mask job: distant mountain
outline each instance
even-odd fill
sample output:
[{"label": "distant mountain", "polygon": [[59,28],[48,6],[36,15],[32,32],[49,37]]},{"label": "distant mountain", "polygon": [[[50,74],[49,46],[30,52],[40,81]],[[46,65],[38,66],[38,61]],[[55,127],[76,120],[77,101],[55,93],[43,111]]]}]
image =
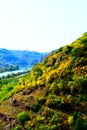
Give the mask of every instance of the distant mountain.
[{"label": "distant mountain", "polygon": [[0,48],[0,67],[4,67],[9,65],[13,65],[24,66],[25,67],[26,66],[31,67],[36,63],[41,61],[48,53],[41,53],[33,51],[19,50],[9,50],[2,48]]},{"label": "distant mountain", "polygon": [[19,59],[15,56],[14,55],[11,51],[10,51],[6,49],[0,48],[0,67],[2,67],[7,66],[11,64],[15,64],[15,62]]}]

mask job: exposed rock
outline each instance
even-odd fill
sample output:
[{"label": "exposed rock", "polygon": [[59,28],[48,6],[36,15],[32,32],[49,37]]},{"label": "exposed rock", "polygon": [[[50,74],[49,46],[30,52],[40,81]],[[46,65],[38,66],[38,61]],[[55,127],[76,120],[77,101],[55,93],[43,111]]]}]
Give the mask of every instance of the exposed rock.
[{"label": "exposed rock", "polygon": [[17,107],[15,106],[19,106],[20,105],[18,100],[12,97],[11,100],[11,105]]},{"label": "exposed rock", "polygon": [[53,58],[50,64],[52,67],[55,63],[56,61],[55,57],[54,60]]},{"label": "exposed rock", "polygon": [[24,106],[26,110],[30,110],[31,104],[27,104]]},{"label": "exposed rock", "polygon": [[4,121],[5,121],[7,125],[5,126],[5,130],[11,130],[11,128],[17,126],[18,123],[19,125],[19,122],[15,120],[15,119],[10,117],[7,115],[3,113],[0,113],[0,118]]},{"label": "exposed rock", "polygon": [[5,130],[11,130],[11,124],[7,124],[5,128]]},{"label": "exposed rock", "polygon": [[44,89],[42,88],[44,87],[39,85],[38,88],[40,90]]},{"label": "exposed rock", "polygon": [[8,121],[8,116],[2,113],[0,113],[0,118],[4,121]]},{"label": "exposed rock", "polygon": [[30,90],[24,90],[22,91],[22,95],[28,95],[34,90],[28,89]]}]

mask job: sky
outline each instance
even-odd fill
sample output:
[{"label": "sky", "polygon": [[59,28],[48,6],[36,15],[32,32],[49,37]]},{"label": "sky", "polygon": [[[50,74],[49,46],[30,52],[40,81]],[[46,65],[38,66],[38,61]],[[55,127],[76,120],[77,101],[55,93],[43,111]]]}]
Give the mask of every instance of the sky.
[{"label": "sky", "polygon": [[62,46],[63,46],[72,42],[82,35],[85,32],[87,32],[87,0],[0,0],[0,48],[12,49],[21,50],[26,50],[42,52],[48,52],[57,49]]}]

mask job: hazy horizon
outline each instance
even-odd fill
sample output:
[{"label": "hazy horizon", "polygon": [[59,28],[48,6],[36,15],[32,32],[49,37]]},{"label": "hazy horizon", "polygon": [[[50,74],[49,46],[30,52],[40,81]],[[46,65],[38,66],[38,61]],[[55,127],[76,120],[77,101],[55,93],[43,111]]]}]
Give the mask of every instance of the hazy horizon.
[{"label": "hazy horizon", "polygon": [[0,1],[0,48],[3,48],[11,50],[25,50],[41,52],[49,52],[72,42],[82,35],[83,33],[87,31],[87,19],[86,15],[87,11],[87,1],[85,0],[36,0],[14,0],[16,1],[10,0],[2,0],[4,1]]},{"label": "hazy horizon", "polygon": [[37,51],[33,50],[21,49],[12,49],[4,48],[0,48],[1,49],[5,49],[11,51],[28,51],[33,52],[44,53],[48,53],[52,51],[53,51],[55,50],[47,51],[49,52]]}]

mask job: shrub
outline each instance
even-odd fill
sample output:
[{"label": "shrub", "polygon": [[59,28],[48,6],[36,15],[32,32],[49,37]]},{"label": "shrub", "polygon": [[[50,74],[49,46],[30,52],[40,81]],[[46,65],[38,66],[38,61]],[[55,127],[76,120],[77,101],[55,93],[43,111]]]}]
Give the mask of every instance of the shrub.
[{"label": "shrub", "polygon": [[82,44],[87,43],[87,32],[83,34],[81,38],[81,43],[84,43]]},{"label": "shrub", "polygon": [[41,96],[43,97],[38,98],[37,100],[39,104],[44,104],[46,100],[45,97]]},{"label": "shrub", "polygon": [[7,86],[7,91],[9,91],[13,89],[13,86],[9,86],[8,88]]},{"label": "shrub", "polygon": [[67,46],[64,48],[64,52],[67,54],[69,54],[71,52],[72,48],[71,46]]},{"label": "shrub", "polygon": [[61,52],[63,48],[64,47],[61,47],[54,52],[58,53]]},{"label": "shrub", "polygon": [[49,125],[41,124],[39,125],[39,129],[36,130],[50,130],[50,126]]},{"label": "shrub", "polygon": [[84,102],[84,98],[85,99],[83,95],[81,95],[78,97],[78,101],[82,102],[83,100]]},{"label": "shrub", "polygon": [[10,129],[13,130],[21,130],[21,127],[19,126],[15,126],[17,127]]},{"label": "shrub", "polygon": [[75,119],[74,130],[87,130],[87,120],[83,120],[81,116],[80,115],[79,113],[78,116],[76,120]]},{"label": "shrub", "polygon": [[38,112],[41,107],[38,103],[33,103],[31,107],[30,106],[30,110],[34,112]]},{"label": "shrub", "polygon": [[78,51],[79,51],[78,48],[73,48],[71,52],[72,56],[77,57]]},{"label": "shrub", "polygon": [[40,69],[42,68],[36,67],[33,68],[33,73],[36,78],[37,78],[43,74],[42,70]]},{"label": "shrub", "polygon": [[25,122],[29,120],[30,118],[29,117],[29,113],[27,112],[22,112],[18,114],[17,117],[20,121],[23,126],[24,126]]},{"label": "shrub", "polygon": [[87,130],[87,121],[86,119],[83,125],[83,130]]},{"label": "shrub", "polygon": [[78,117],[75,122],[74,129],[75,130],[83,130],[82,127],[82,120],[81,116],[78,116]]},{"label": "shrub", "polygon": [[52,94],[54,94],[58,95],[59,93],[58,83],[55,81],[54,81],[51,86],[50,89]]},{"label": "shrub", "polygon": [[56,109],[62,106],[62,104],[64,104],[63,98],[62,100],[59,96],[49,96],[47,99],[46,104],[49,108],[53,108]]},{"label": "shrub", "polygon": [[71,125],[73,124],[73,116],[69,116],[68,119],[68,124]]},{"label": "shrub", "polygon": [[80,89],[78,89],[78,93],[82,93],[87,94],[87,76],[80,76],[82,77],[78,77],[76,80],[76,82]]},{"label": "shrub", "polygon": [[44,63],[45,65],[48,61],[48,57],[46,57],[44,61]]}]

